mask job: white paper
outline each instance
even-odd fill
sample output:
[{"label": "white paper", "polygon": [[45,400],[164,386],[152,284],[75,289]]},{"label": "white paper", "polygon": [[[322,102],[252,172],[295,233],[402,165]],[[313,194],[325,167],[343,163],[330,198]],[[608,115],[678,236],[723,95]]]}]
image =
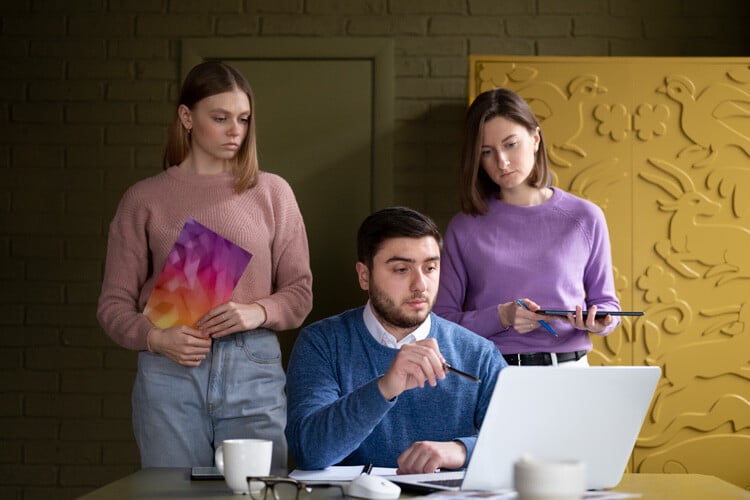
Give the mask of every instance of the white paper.
[{"label": "white paper", "polygon": [[[362,474],[364,466],[359,465],[357,466],[333,466],[320,470],[306,470],[296,469],[289,474],[291,478],[302,481],[350,481]],[[374,467],[371,472],[372,475],[385,476],[396,474],[396,468],[392,468]]]},{"label": "white paper", "polygon": [[[515,491],[497,492],[459,491],[440,491],[423,496],[418,498],[433,500],[506,500],[517,499],[517,495]],[[628,493],[602,490],[597,491],[588,491],[580,498],[583,500],[620,500],[639,497],[642,495],[635,493]]]},{"label": "white paper", "polygon": [[492,492],[466,491],[440,491],[420,497],[421,498],[436,500],[464,500],[468,499],[477,500],[507,500],[516,499],[517,495],[514,491]]}]

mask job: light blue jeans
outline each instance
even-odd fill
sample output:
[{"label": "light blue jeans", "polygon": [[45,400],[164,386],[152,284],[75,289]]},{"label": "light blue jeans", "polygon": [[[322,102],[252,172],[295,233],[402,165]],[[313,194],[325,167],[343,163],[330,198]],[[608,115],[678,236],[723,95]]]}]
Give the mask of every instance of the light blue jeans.
[{"label": "light blue jeans", "polygon": [[214,464],[214,450],[227,438],[260,438],[273,440],[272,474],[287,474],[287,446],[284,432],[286,418],[285,374],[282,367],[280,347],[276,334],[268,329],[258,329],[234,334],[214,340],[209,354],[198,367],[184,367],[161,355],[145,351],[139,353],[137,374],[132,394],[133,424],[135,438],[140,451],[142,467],[175,467],[210,466]]}]

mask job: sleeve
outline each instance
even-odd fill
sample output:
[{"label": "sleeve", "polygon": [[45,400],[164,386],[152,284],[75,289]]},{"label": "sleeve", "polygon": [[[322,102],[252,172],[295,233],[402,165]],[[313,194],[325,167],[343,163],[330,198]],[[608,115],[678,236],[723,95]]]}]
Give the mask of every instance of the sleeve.
[{"label": "sleeve", "polygon": [[[455,220],[449,224],[445,234],[441,258],[440,286],[433,310],[438,315],[456,323],[486,338],[493,336],[502,330],[496,305],[482,309],[470,310],[464,309],[467,291],[471,279],[469,266],[466,259],[471,257],[464,254],[464,249],[459,242],[464,241]],[[482,261],[482,257],[474,256],[474,260]]]},{"label": "sleeve", "polygon": [[[584,271],[583,283],[586,294],[586,303],[587,307],[594,305],[599,309],[620,310],[620,304],[615,291],[611,248],[606,220],[602,211],[596,206],[594,213],[592,228],[592,246],[589,260]],[[597,334],[603,336],[609,334],[620,324],[620,316],[613,316],[613,322],[604,330]]]},{"label": "sleeve", "polygon": [[360,446],[395,403],[384,399],[378,388],[377,378],[347,394],[342,394],[336,375],[336,357],[331,355],[331,348],[325,341],[324,332],[311,330],[309,326],[302,331],[294,346],[290,359],[287,378],[288,412],[286,435],[290,450],[299,468],[309,470],[321,469],[340,462]]},{"label": "sleeve", "polygon": [[274,194],[274,238],[272,244],[272,267],[274,291],[271,295],[256,301],[265,309],[267,317],[264,326],[276,331],[282,331],[299,327],[312,309],[312,274],[310,266],[308,242],[304,222],[296,200],[290,186],[285,181],[279,183]]},{"label": "sleeve", "polygon": [[148,277],[150,266],[148,244],[145,226],[145,215],[138,210],[140,204],[129,191],[123,197],[109,228],[107,250],[103,282],[98,302],[97,319],[108,336],[119,345],[132,350],[147,350],[147,333],[154,326],[141,312],[138,305],[142,287]]}]

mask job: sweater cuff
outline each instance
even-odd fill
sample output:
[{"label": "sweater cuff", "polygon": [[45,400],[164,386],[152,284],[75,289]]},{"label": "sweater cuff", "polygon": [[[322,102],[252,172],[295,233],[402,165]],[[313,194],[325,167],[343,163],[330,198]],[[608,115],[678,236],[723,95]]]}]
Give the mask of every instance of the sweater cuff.
[{"label": "sweater cuff", "polygon": [[151,331],[158,328],[142,313],[140,319],[139,317],[138,333],[134,346],[129,348],[139,351],[146,351],[153,352],[149,337]]},{"label": "sweater cuff", "polygon": [[465,446],[466,450],[466,460],[462,467],[465,468],[467,467],[474,450],[476,442],[476,436],[471,437],[467,437],[457,438],[454,440],[460,442]]},{"label": "sweater cuff", "polygon": [[371,410],[380,411],[386,411],[395,404],[399,397],[397,396],[390,400],[386,399],[381,392],[379,386],[379,381],[382,377],[382,375],[361,387],[369,404],[372,403]]},{"label": "sweater cuff", "polygon": [[610,325],[600,332],[593,332],[587,331],[587,333],[600,336],[606,336],[612,332],[621,323],[620,316],[613,316],[613,321]]},{"label": "sweater cuff", "polygon": [[257,300],[258,301],[253,302],[262,308],[265,314],[265,321],[259,326],[275,331],[279,331],[279,309],[276,303],[268,297]]}]

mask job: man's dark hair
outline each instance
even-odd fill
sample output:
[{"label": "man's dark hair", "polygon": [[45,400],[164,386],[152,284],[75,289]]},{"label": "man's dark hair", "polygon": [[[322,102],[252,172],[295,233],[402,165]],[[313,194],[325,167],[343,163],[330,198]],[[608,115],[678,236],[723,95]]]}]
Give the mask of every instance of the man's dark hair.
[{"label": "man's dark hair", "polygon": [[357,253],[358,261],[363,263],[372,270],[373,258],[386,240],[403,237],[419,239],[425,237],[433,237],[440,247],[442,243],[442,238],[436,223],[429,217],[407,207],[391,207],[374,212],[365,219],[358,230],[357,243]]}]

